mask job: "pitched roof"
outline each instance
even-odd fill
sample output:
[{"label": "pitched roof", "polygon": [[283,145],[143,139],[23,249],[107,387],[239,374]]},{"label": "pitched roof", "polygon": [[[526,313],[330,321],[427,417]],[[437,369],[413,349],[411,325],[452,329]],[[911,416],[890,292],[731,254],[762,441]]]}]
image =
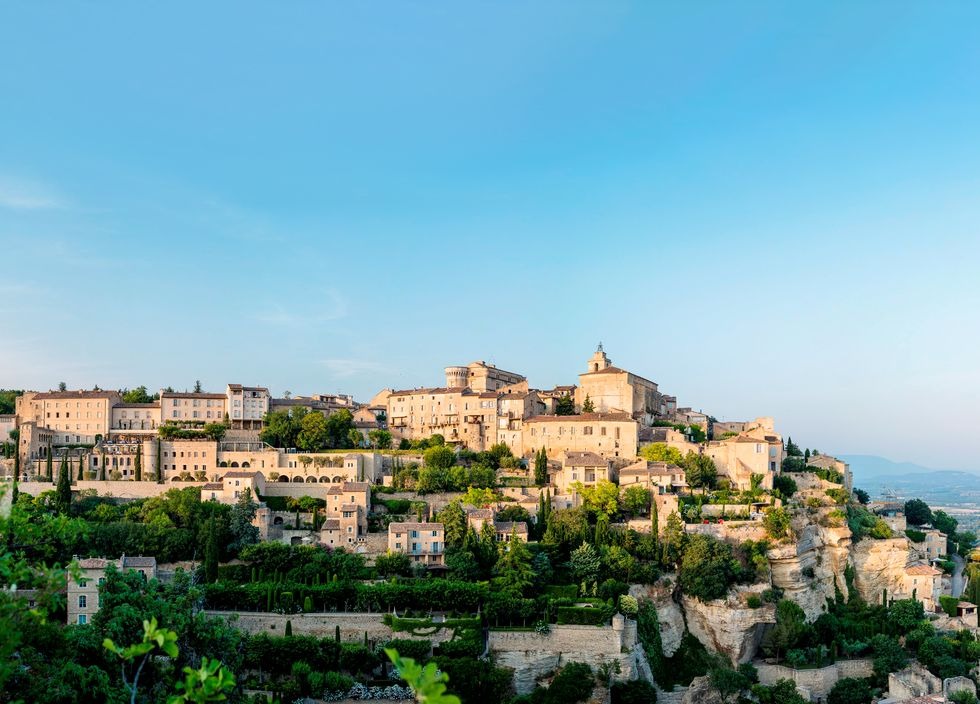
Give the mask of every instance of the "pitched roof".
[{"label": "pitched roof", "polygon": [[202,486],[202,490],[207,491],[216,491],[223,490],[223,484],[219,482],[215,483],[207,483]]},{"label": "pitched roof", "polygon": [[528,533],[528,527],[526,522],[522,521],[515,522],[511,521],[495,522],[495,529],[499,532],[511,533],[516,528],[516,533]]},{"label": "pitched roof", "polygon": [[122,568],[152,567],[156,567],[157,562],[155,557],[149,556],[124,556],[122,558]]},{"label": "pitched roof", "polygon": [[907,575],[920,576],[936,576],[944,573],[940,570],[928,565],[915,565],[904,568]]},{"label": "pitched roof", "polygon": [[366,482],[355,482],[347,481],[342,483],[341,487],[344,492],[368,492],[370,489],[370,484]]},{"label": "pitched roof", "polygon": [[232,471],[226,472],[223,476],[223,478],[254,478],[262,473],[255,471],[250,472],[246,471]]},{"label": "pitched roof", "polygon": [[661,475],[684,474],[683,468],[673,464],[661,461],[651,461],[642,460],[623,468],[619,472],[620,476],[646,475],[650,474]]},{"label": "pitched roof", "polygon": [[226,394],[185,392],[162,392],[160,397],[188,399],[227,399]]},{"label": "pitched roof", "polygon": [[114,408],[133,409],[142,409],[159,408],[160,404],[158,400],[153,402],[141,403],[119,403],[115,404]]},{"label": "pitched roof", "polygon": [[340,510],[343,511],[355,512],[358,510],[358,506],[355,504],[343,504],[340,506]]},{"label": "pitched roof", "polygon": [[334,518],[330,518],[325,520],[321,526],[321,530],[340,530],[340,523],[339,519]]},{"label": "pitched roof", "polygon": [[77,561],[80,569],[104,569],[109,565],[111,561],[104,558],[84,558]]},{"label": "pitched roof", "polygon": [[578,451],[567,451],[563,453],[563,464],[573,466],[608,466],[610,461],[595,453],[586,451],[582,452]]},{"label": "pitched roof", "polygon": [[439,531],[444,529],[444,525],[442,523],[434,522],[394,522],[389,525],[389,533],[393,531],[397,532],[411,530],[434,530]]},{"label": "pitched roof", "polygon": [[111,396],[119,396],[118,392],[112,391],[96,391],[58,391],[40,392],[36,394],[34,398],[39,399],[71,399],[94,398],[107,398]]}]

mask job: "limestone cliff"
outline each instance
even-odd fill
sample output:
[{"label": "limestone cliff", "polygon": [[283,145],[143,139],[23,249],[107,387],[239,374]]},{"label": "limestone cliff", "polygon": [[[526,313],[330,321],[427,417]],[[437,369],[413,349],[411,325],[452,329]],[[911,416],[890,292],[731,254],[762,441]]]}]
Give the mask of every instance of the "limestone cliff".
[{"label": "limestone cliff", "polygon": [[851,544],[851,534],[846,524],[836,525],[830,515],[832,508],[824,508],[811,511],[800,510],[794,513],[792,521],[792,539],[772,546],[768,552],[773,586],[782,589],[785,596],[800,605],[810,621],[822,613],[827,598],[835,598],[835,586],[847,598],[847,591],[844,576]]},{"label": "limestone cliff", "polygon": [[880,540],[864,539],[855,544],[850,552],[852,563],[855,569],[855,586],[861,597],[868,603],[881,603],[883,591],[887,590],[889,594],[893,595],[901,591],[905,567],[909,557],[909,542],[905,537]]},{"label": "limestone cliff", "polygon": [[674,593],[676,578],[671,575],[659,580],[655,585],[631,585],[629,594],[639,599],[648,599],[652,601],[656,609],[660,627],[663,655],[667,657],[673,656],[680,646],[682,638],[686,629],[684,615],[679,604],[674,598]]},{"label": "limestone cliff", "polygon": [[769,627],[775,623],[775,606],[769,603],[755,609],[745,606],[743,593],[750,588],[741,587],[734,590],[724,599],[705,602],[684,595],[680,598],[689,631],[708,648],[726,657],[734,664],[746,662],[752,659]]}]

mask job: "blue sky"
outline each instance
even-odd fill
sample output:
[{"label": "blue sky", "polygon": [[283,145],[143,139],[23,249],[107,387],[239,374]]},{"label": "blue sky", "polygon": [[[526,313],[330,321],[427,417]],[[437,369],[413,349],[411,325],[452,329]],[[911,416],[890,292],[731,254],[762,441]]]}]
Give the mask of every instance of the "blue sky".
[{"label": "blue sky", "polygon": [[730,420],[772,414],[783,432],[824,451],[879,454],[933,466],[976,468],[974,442],[980,392],[977,263],[980,259],[980,6],[969,3],[560,3],[6,3],[0,19],[0,386],[49,388],[64,379],[71,387],[263,383],[278,393],[349,392],[365,399],[380,388],[440,383],[443,365],[483,359],[526,374],[536,386],[572,383],[600,339],[615,363],[653,379],[681,402]]}]

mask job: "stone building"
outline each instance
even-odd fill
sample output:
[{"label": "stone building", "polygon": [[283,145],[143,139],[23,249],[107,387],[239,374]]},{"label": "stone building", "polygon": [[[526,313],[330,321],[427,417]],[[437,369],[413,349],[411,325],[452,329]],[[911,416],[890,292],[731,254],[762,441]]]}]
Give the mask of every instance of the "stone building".
[{"label": "stone building", "polygon": [[408,555],[413,562],[427,566],[442,566],[444,562],[445,538],[443,523],[425,522],[394,522],[389,525],[388,532],[388,551],[402,553]]},{"label": "stone building", "polygon": [[927,613],[936,611],[941,593],[942,571],[929,565],[923,564],[906,566],[903,577],[903,593],[900,598],[909,598],[913,596],[922,603]]},{"label": "stone building", "polygon": [[517,373],[505,371],[483,361],[475,361],[466,366],[450,366],[445,368],[446,388],[468,388],[476,392],[493,392],[518,383],[526,381],[525,377]]},{"label": "stone building", "polygon": [[[122,401],[117,391],[88,391],[40,392],[28,391],[16,398],[15,407],[19,425],[32,423],[51,432],[53,445],[80,444],[94,444],[98,438],[108,435],[111,422],[111,408]],[[21,456],[22,463],[29,458]]]},{"label": "stone building", "polygon": [[769,428],[760,426],[731,437],[707,442],[703,452],[714,461],[720,476],[728,478],[734,488],[741,490],[751,489],[751,475],[756,474],[763,476],[761,488],[768,490],[772,488],[772,480],[780,468],[783,457],[783,445],[781,436]]},{"label": "stone building", "polygon": [[166,423],[195,423],[202,424],[223,422],[228,411],[228,398],[226,394],[160,391],[161,422]]},{"label": "stone building", "polygon": [[575,391],[576,408],[580,410],[588,397],[596,412],[603,413],[623,412],[628,414],[642,423],[648,425],[658,418],[664,418],[672,416],[675,409],[668,404],[667,399],[660,391],[656,383],[620,368],[613,366],[600,343],[594,355],[589,359],[587,371],[579,376],[579,383]]},{"label": "stone building", "polygon": [[259,430],[263,427],[263,421],[266,414],[269,410],[271,397],[268,389],[264,387],[243,386],[239,384],[228,384],[226,388],[226,398],[228,418],[232,429]]},{"label": "stone building", "polygon": [[649,461],[641,459],[619,470],[618,474],[620,487],[625,488],[632,485],[637,484],[651,490],[652,494],[660,495],[675,494],[688,488],[684,469],[671,463],[656,461]]},{"label": "stone building", "polygon": [[161,423],[161,407],[159,401],[147,403],[119,403],[112,407],[110,414],[110,434],[142,435],[155,436],[158,428]]},{"label": "stone building", "polygon": [[549,457],[560,457],[563,452],[573,451],[594,453],[604,457],[614,457],[635,458],[638,448],[638,423],[629,414],[621,413],[598,413],[556,416],[537,416],[526,419],[523,423],[523,455],[544,447]]},{"label": "stone building", "polygon": [[87,558],[79,559],[76,555],[74,562],[78,569],[78,579],[76,579],[69,570],[67,582],[67,623],[83,625],[90,622],[92,617],[99,611],[99,587],[105,580],[105,571],[111,563],[121,571],[134,570],[140,572],[147,580],[157,578],[157,563],[154,557],[136,557],[123,555],[119,560],[111,560],[103,558]]},{"label": "stone building", "polygon": [[613,477],[612,464],[609,459],[592,452],[572,451],[567,451],[562,454],[562,467],[552,478],[552,483],[556,488],[558,493],[565,494],[574,494],[573,485],[579,483],[586,487],[593,487],[601,481],[611,481]]}]

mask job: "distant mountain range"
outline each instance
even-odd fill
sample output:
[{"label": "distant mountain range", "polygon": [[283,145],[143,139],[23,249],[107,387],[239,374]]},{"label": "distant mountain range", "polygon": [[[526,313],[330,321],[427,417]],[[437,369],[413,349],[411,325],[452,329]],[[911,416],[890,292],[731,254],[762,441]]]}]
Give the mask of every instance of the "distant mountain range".
[{"label": "distant mountain range", "polygon": [[958,470],[936,469],[909,462],[895,462],[883,457],[871,455],[839,455],[840,459],[848,462],[852,471],[855,485],[864,489],[877,498],[887,489],[905,497],[914,496],[950,504],[966,503],[970,504],[980,502],[980,473]]}]

